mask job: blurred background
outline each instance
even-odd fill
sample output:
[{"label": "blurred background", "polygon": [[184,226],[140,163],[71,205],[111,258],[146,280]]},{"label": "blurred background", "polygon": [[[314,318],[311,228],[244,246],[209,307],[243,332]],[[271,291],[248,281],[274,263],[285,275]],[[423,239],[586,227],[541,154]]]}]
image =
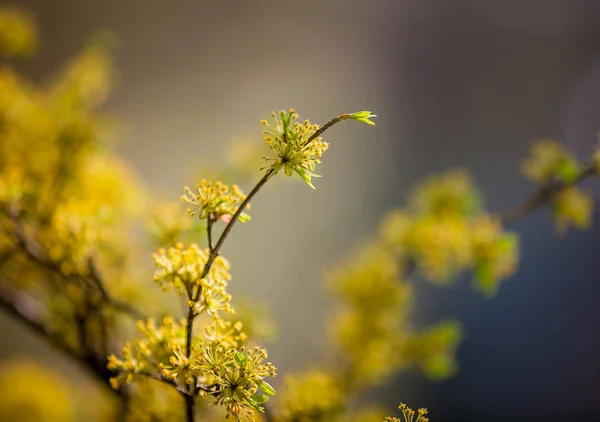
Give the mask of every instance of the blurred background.
[{"label": "blurred background", "polygon": [[[278,340],[266,346],[280,373],[303,368],[320,359],[325,341],[323,321],[329,304],[323,281],[322,270],[375,231],[378,220],[392,207],[403,206],[411,186],[430,173],[458,166],[472,170],[491,210],[503,210],[527,197],[534,187],[519,174],[519,164],[534,138],[552,138],[563,142],[583,159],[590,153],[600,129],[600,2],[593,0],[537,0],[315,1],[291,2],[255,1],[228,2],[136,0],[21,0],[16,3],[37,16],[42,44],[35,60],[19,63],[18,68],[39,82],[75,53],[92,30],[108,29],[116,36],[117,87],[106,109],[122,123],[119,149],[154,190],[176,200],[185,185],[195,185],[204,167],[213,168],[224,159],[230,141],[261,138],[258,122],[274,110],[293,107],[303,116],[321,124],[340,113],[371,109],[378,116],[376,128],[351,123],[334,127],[327,135],[331,145],[313,192],[301,183],[283,183],[266,188],[253,203],[252,223],[237,227],[223,251],[232,263],[231,293],[263,301],[278,323]],[[392,407],[400,400],[430,409],[433,422],[529,420],[600,420],[600,279],[597,268],[600,251],[600,228],[570,233],[561,240],[554,235],[549,211],[543,210],[512,227],[522,234],[522,263],[518,274],[504,283],[495,299],[487,299],[468,288],[468,282],[442,289],[418,282],[417,322],[427,323],[451,316],[464,322],[466,337],[458,352],[460,371],[453,379],[435,385],[412,373],[403,374],[393,387],[374,392]],[[47,346],[26,335],[23,329],[0,314],[0,358],[34,354],[47,357]],[[246,192],[255,181],[239,181]]]}]

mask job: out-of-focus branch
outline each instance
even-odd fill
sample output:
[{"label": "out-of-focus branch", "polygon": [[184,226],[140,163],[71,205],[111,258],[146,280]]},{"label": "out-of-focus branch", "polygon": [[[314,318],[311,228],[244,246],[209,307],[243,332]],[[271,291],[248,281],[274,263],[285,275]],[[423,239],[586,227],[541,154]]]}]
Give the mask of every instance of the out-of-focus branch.
[{"label": "out-of-focus branch", "polygon": [[0,307],[26,326],[33,332],[41,338],[47,341],[65,356],[71,359],[92,374],[110,389],[109,378],[114,375],[106,367],[104,358],[91,354],[82,354],[66,342],[63,335],[57,332],[53,332],[50,328],[46,326],[38,312],[38,304],[34,303],[29,296],[22,295],[7,286],[15,284],[4,275],[0,275]]},{"label": "out-of-focus branch", "polygon": [[14,225],[14,230],[12,234],[15,239],[18,249],[23,251],[27,256],[44,268],[63,277],[79,279],[94,286],[98,291],[106,304],[119,311],[136,319],[144,319],[147,317],[140,311],[128,304],[112,298],[108,293],[92,257],[89,257],[87,263],[89,275],[85,276],[75,275],[67,275],[63,274],[58,263],[46,258],[38,245],[27,238],[21,224],[18,207],[14,206],[4,210]]},{"label": "out-of-focus branch", "polygon": [[527,216],[536,210],[550,203],[562,190],[570,186],[576,185],[585,179],[595,174],[594,165],[590,164],[586,166],[572,182],[563,182],[554,180],[540,185],[533,195],[522,203],[507,211],[500,214],[500,218],[504,225],[511,224]]}]

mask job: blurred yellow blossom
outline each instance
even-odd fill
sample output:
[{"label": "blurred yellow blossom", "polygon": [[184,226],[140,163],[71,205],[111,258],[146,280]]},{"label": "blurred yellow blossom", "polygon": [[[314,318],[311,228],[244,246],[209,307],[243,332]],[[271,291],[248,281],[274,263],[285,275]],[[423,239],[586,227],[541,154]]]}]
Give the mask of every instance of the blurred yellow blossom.
[{"label": "blurred yellow blossom", "polygon": [[594,203],[590,196],[577,187],[571,186],[560,191],[556,197],[554,203],[554,212],[556,229],[560,235],[566,231],[568,227],[572,226],[581,230],[586,229],[590,226]]},{"label": "blurred yellow blossom", "polygon": [[578,174],[580,166],[571,154],[558,142],[548,139],[535,141],[531,149],[531,155],[522,163],[522,171],[528,179],[541,183],[546,182],[556,177],[565,182],[571,182]]},{"label": "blurred yellow blossom", "polygon": [[74,420],[74,405],[69,393],[69,386],[63,378],[49,367],[37,363],[33,360],[22,359],[5,362],[0,369],[0,420],[5,421],[34,422],[70,422]]},{"label": "blurred yellow blossom", "polygon": [[310,422],[314,421],[329,422],[336,421],[343,411],[344,393],[341,387],[341,381],[325,371],[313,370],[299,374],[292,374],[286,375],[278,403],[281,420],[287,422]]},{"label": "blurred yellow blossom", "polygon": [[518,263],[518,237],[512,233],[506,233],[502,231],[502,226],[499,218],[488,215],[482,215],[474,220],[471,230],[471,237],[473,252],[475,271],[475,282],[477,287],[483,292],[489,294],[495,293],[497,289],[499,280],[506,278],[515,273]]},{"label": "blurred yellow blossom", "polygon": [[37,36],[34,23],[32,17],[21,10],[15,9],[2,8],[0,11],[0,56],[6,57],[15,56],[26,56],[32,53],[36,46],[37,42]]},{"label": "blurred yellow blossom", "polygon": [[480,210],[481,206],[481,200],[478,192],[469,173],[465,170],[461,169],[454,169],[441,174],[428,177],[425,181],[417,185],[411,198],[411,208],[418,214],[439,216],[450,215],[469,216]]}]

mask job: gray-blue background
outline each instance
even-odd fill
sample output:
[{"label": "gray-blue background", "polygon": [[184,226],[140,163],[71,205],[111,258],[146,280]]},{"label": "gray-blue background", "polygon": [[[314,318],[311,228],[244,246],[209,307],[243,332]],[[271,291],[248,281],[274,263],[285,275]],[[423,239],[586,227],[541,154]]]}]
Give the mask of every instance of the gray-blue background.
[{"label": "gray-blue background", "polygon": [[[117,90],[107,108],[125,123],[120,149],[153,188],[177,199],[183,184],[193,184],[202,167],[220,162],[231,139],[254,137],[260,142],[258,121],[276,109],[294,107],[304,116],[320,123],[341,112],[371,109],[379,115],[375,129],[351,124],[334,128],[328,135],[332,145],[320,169],[323,176],[314,192],[297,182],[266,189],[253,204],[253,223],[237,228],[224,252],[233,264],[233,293],[263,299],[279,322],[279,342],[268,346],[273,360],[284,371],[302,368],[321,357],[324,340],[322,327],[327,305],[321,270],[374,230],[378,219],[391,207],[403,205],[410,187],[424,175],[460,165],[470,169],[485,192],[488,208],[500,211],[525,198],[533,187],[518,174],[519,163],[533,138],[549,137],[561,140],[584,157],[595,143],[600,125],[600,3],[596,0],[458,0],[292,1],[21,0],[40,20],[43,45],[37,59],[20,67],[37,79],[53,71],[80,47],[91,29],[110,28],[119,39],[116,57],[119,76]],[[457,354],[462,368],[456,378],[435,386],[412,374],[403,375],[394,388],[380,390],[390,406],[401,400],[416,406],[429,406],[434,421],[600,420],[600,275],[600,229],[568,234],[562,241],[553,235],[549,212],[542,211],[513,227],[522,232],[522,265],[519,274],[504,283],[497,298],[488,300],[469,290],[467,280],[453,288],[439,290],[420,284],[417,321],[428,322],[452,316],[464,321],[467,337]],[[21,331],[6,325],[2,355],[33,352],[31,343],[20,343]]]}]

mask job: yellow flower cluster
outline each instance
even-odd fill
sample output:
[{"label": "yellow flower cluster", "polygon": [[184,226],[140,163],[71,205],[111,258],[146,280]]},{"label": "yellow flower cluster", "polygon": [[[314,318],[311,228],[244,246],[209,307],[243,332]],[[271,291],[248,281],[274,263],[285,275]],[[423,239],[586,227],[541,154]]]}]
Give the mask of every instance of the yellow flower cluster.
[{"label": "yellow flower cluster", "polygon": [[0,11],[0,55],[4,58],[12,56],[24,56],[28,55],[35,49],[37,42],[35,27],[33,20],[29,15],[19,10],[2,8]]},{"label": "yellow flower cluster", "polygon": [[499,281],[511,275],[516,271],[518,252],[518,239],[514,234],[503,232],[501,222],[497,217],[484,213],[481,208],[481,199],[466,171],[458,170],[432,177],[417,187],[412,199],[410,213],[398,210],[390,212],[384,219],[380,227],[380,235],[384,243],[403,259],[414,262],[429,280],[439,283],[448,283],[458,274],[465,270],[474,270],[475,285],[484,293],[495,293]]},{"label": "yellow flower cluster", "polygon": [[156,245],[174,245],[186,236],[193,234],[196,236],[200,235],[199,227],[195,226],[192,221],[181,212],[181,203],[173,202],[163,202],[155,204],[148,222],[148,231]]},{"label": "yellow flower cluster", "polygon": [[[568,185],[559,191],[553,202],[555,226],[557,232],[563,235],[570,226],[581,230],[589,228],[593,207],[593,201],[590,195],[572,184],[578,178],[582,171],[582,165],[560,144],[551,140],[543,140],[535,143],[531,149],[531,155],[523,162],[523,172],[530,179],[539,183],[548,183],[557,181]],[[595,164],[599,154],[596,150],[592,160]]]},{"label": "yellow flower cluster", "polygon": [[307,119],[302,123],[294,121],[299,117],[294,110],[290,109],[289,112],[281,111],[278,116],[272,112],[273,123],[269,124],[266,120],[260,122],[265,128],[263,132],[265,136],[264,140],[275,154],[275,157],[265,157],[268,161],[272,161],[272,165],[265,167],[277,174],[282,168],[286,176],[291,176],[295,172],[313,189],[311,177],[321,177],[314,173],[315,165],[319,163],[323,153],[328,149],[328,144],[318,137],[309,142],[310,137],[320,128],[317,124],[311,124]]},{"label": "yellow flower cluster", "polygon": [[[353,388],[365,388],[371,385],[381,385],[395,372],[413,363],[421,367],[427,375],[435,376],[441,374],[430,372],[424,362],[444,359],[449,368],[454,366],[452,355],[460,337],[460,329],[457,325],[445,324],[455,335],[446,337],[447,341],[439,341],[435,344],[419,340],[425,335],[414,331],[411,326],[410,319],[414,297],[411,285],[402,279],[402,274],[405,269],[401,266],[397,256],[382,243],[376,241],[361,248],[345,262],[329,274],[329,283],[334,292],[341,298],[345,306],[334,319],[330,328],[330,336],[340,352],[340,361],[344,363],[344,385]],[[448,369],[444,373],[448,375],[453,371]]]},{"label": "yellow flower cluster", "polygon": [[586,229],[590,227],[594,203],[590,195],[576,187],[570,186],[558,193],[554,201],[555,225],[558,233],[563,234],[571,226],[581,230]]},{"label": "yellow flower cluster", "polygon": [[[185,194],[181,198],[182,201],[195,205],[198,209],[189,209],[188,214],[192,216],[197,216],[201,219],[210,219],[214,221],[221,219],[228,223],[246,197],[236,185],[232,185],[231,189],[226,185],[218,181],[213,183],[203,179],[196,185],[197,193],[192,192],[188,187],[185,187]],[[241,223],[247,221],[251,218],[243,211],[238,218]],[[245,208],[247,209],[251,208],[249,204]]]},{"label": "yellow flower cluster", "polygon": [[480,215],[472,223],[470,237],[473,256],[473,261],[476,283],[480,291],[487,294],[491,294],[496,292],[498,285],[498,280],[506,278],[515,273],[518,265],[518,248],[519,246],[517,234],[511,233],[503,232],[501,223],[498,218],[490,215]]},{"label": "yellow flower cluster", "polygon": [[380,384],[403,363],[404,358],[399,351],[406,335],[404,331],[410,309],[410,300],[412,296],[412,290],[409,285],[400,281],[401,269],[395,257],[378,244],[372,244],[362,248],[346,262],[330,272],[328,282],[332,289],[346,304],[345,310],[338,313],[331,323],[330,336],[342,352],[343,358],[352,369],[348,372],[351,376],[347,383]]},{"label": "yellow flower cluster", "polygon": [[[407,404],[401,403],[398,407],[402,414],[402,418],[392,417],[387,417],[383,422],[428,422],[429,420],[426,416],[428,413],[427,409],[423,408],[418,409],[417,412],[407,407]],[[415,420],[415,416],[418,418]]]},{"label": "yellow flower cluster", "polygon": [[[237,350],[227,349],[222,344],[214,343],[207,347],[203,347],[196,364],[206,382],[217,387],[217,393],[206,393],[213,396],[216,404],[226,409],[227,415],[231,415],[238,419],[242,417],[254,420],[253,410],[264,412],[261,406],[269,400],[269,396],[275,394],[275,390],[263,379],[267,377],[275,377],[276,369],[271,363],[265,362],[267,355],[266,350],[259,347],[247,350],[243,347]],[[266,394],[259,393],[261,391]]]},{"label": "yellow flower cluster", "polygon": [[278,403],[282,422],[336,421],[342,412],[344,403],[344,393],[341,387],[341,381],[327,372],[317,370],[313,370],[298,374],[290,374],[285,377],[283,386]]},{"label": "yellow flower cluster", "polygon": [[466,170],[460,169],[455,169],[439,175],[430,176],[418,186],[412,194],[410,206],[414,213],[421,215],[429,215],[440,216],[451,215],[468,216],[478,212],[481,208],[481,202],[479,192],[475,187],[472,179],[470,175]]},{"label": "yellow flower cluster", "polygon": [[429,379],[438,380],[442,380],[451,376],[455,373],[457,366],[453,353],[457,344],[461,339],[461,328],[459,323],[452,321],[442,321],[415,334],[409,338],[405,345],[404,354],[410,357],[412,363],[419,367]]},{"label": "yellow flower cluster", "polygon": [[69,386],[62,377],[51,369],[31,360],[20,359],[4,364],[0,368],[0,412],[0,420],[5,421],[40,422],[69,422],[75,418],[72,399],[69,393]]},{"label": "yellow flower cluster", "polygon": [[[151,422],[168,421],[177,422],[185,420],[184,410],[181,404],[181,397],[179,393],[170,386],[164,383],[159,383],[149,378],[137,377],[136,381],[128,386],[130,395],[129,410],[126,415],[118,415],[124,418],[124,422]],[[102,422],[117,419],[117,417],[102,419]]]},{"label": "yellow flower cluster", "polygon": [[166,291],[174,289],[181,294],[186,294],[189,299],[189,305],[194,308],[196,315],[205,312],[212,315],[222,310],[229,313],[233,312],[229,304],[231,297],[226,291],[227,283],[231,278],[228,261],[221,256],[216,257],[207,275],[202,278],[210,253],[209,249],[200,249],[197,245],[193,244],[186,248],[179,242],[176,246],[167,250],[161,249],[152,256],[157,268],[153,279]]},{"label": "yellow flower cluster", "polygon": [[245,338],[241,332],[241,324],[227,323],[217,318],[206,329],[204,338],[195,337],[189,358],[185,353],[187,320],[176,321],[171,318],[165,318],[159,327],[151,318],[145,322],[140,322],[138,326],[144,337],[133,344],[127,342],[123,350],[121,359],[112,354],[109,358],[108,368],[117,373],[110,381],[115,390],[127,383],[131,383],[138,375],[166,381],[182,389],[189,385],[199,385],[198,395],[214,398],[215,404],[224,408],[228,414],[238,418],[245,417],[253,421],[253,410],[262,411],[261,404],[268,402],[268,397],[258,391],[271,395],[276,393],[264,378],[275,376],[275,367],[267,361],[267,351],[259,347],[248,350],[238,344]]},{"label": "yellow flower cluster", "polygon": [[571,155],[560,143],[549,139],[535,141],[531,148],[531,155],[522,163],[522,170],[526,177],[533,181],[543,183],[563,174],[566,178],[571,177],[577,173],[578,167],[576,160]]}]

